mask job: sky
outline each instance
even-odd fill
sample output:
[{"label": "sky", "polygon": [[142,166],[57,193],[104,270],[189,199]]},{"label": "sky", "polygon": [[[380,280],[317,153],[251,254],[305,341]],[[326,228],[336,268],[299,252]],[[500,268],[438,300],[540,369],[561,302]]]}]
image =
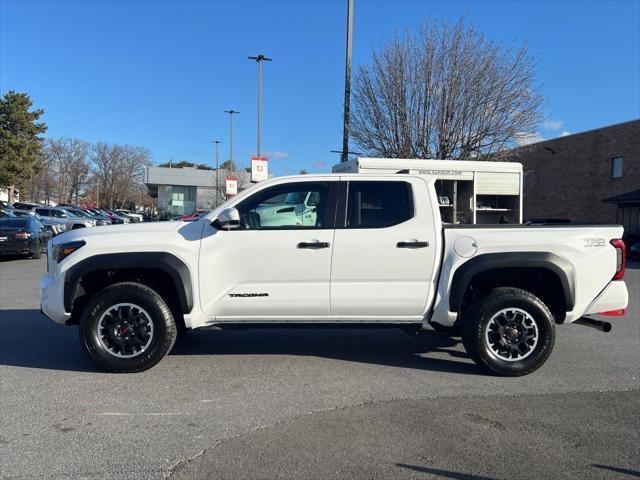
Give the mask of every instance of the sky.
[{"label": "sky", "polygon": [[[223,110],[240,110],[234,121],[234,160],[245,167],[256,152],[257,102],[257,66],[246,57],[263,53],[274,60],[264,64],[263,79],[262,152],[269,156],[270,171],[278,175],[297,173],[300,169],[326,173],[340,158],[330,150],[341,150],[346,26],[346,0],[306,1],[53,1],[36,2],[0,0],[0,94],[12,89],[30,94],[36,107],[45,109],[44,121],[48,124],[47,137],[67,136],[96,141],[144,146],[151,150],[154,163],[184,160],[215,165],[215,140],[221,140],[220,161],[229,158],[229,117]],[[353,50],[353,67],[369,63],[371,53],[397,32],[414,29],[419,22],[431,20],[455,21],[463,16],[491,39],[516,45],[527,43],[537,62],[537,84],[545,99],[543,110],[546,120],[532,139],[547,139],[640,118],[640,1],[415,1],[355,0]]]}]

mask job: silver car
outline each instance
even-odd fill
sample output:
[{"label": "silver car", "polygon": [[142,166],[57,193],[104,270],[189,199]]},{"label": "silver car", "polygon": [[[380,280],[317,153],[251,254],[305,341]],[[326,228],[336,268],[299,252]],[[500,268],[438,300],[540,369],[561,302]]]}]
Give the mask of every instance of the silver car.
[{"label": "silver car", "polygon": [[38,214],[45,220],[52,220],[66,225],[66,229],[69,230],[73,229],[93,227],[95,224],[88,219],[68,212],[61,208],[51,207],[37,207],[32,210]]},{"label": "silver car", "polygon": [[10,217],[22,217],[31,216],[38,219],[47,229],[51,231],[54,236],[62,233],[67,230],[66,224],[60,222],[60,220],[51,220],[41,217],[38,213],[33,210],[26,210],[14,209],[10,211]]}]

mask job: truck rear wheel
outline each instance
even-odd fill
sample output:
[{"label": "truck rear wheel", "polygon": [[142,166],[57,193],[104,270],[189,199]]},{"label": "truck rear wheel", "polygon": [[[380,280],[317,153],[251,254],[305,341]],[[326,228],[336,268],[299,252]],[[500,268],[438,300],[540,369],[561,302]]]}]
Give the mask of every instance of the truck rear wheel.
[{"label": "truck rear wheel", "polygon": [[517,288],[502,287],[493,289],[490,293],[471,304],[463,315],[463,343],[466,350],[475,362],[495,374],[503,376],[521,376],[533,372],[545,363],[553,348],[555,340],[555,323],[553,315],[545,304],[538,297],[527,291]]},{"label": "truck rear wheel", "polygon": [[159,362],[172,348],[176,337],[176,326],[170,309],[162,298],[152,289],[142,284],[131,282],[123,282],[106,287],[89,300],[80,319],[80,338],[82,346],[89,356],[104,370],[117,373],[139,372],[150,368]]}]

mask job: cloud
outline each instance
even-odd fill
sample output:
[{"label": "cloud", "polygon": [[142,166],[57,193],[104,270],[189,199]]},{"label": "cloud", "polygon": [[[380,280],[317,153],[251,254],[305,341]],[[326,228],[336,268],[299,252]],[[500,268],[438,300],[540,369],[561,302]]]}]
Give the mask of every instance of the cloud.
[{"label": "cloud", "polygon": [[516,133],[515,141],[518,146],[522,146],[544,141],[545,139],[540,133],[536,132],[522,132],[517,134]]},{"label": "cloud", "polygon": [[546,120],[543,124],[543,128],[546,130],[558,130],[562,128],[564,123],[564,122],[560,120],[556,120],[548,119],[550,120]]},{"label": "cloud", "polygon": [[559,135],[559,137],[563,137],[566,136],[571,135],[571,132],[567,131],[562,131]]},{"label": "cloud", "polygon": [[311,165],[314,169],[315,168],[319,169],[328,167],[328,164],[325,162],[319,161],[315,161],[317,162],[312,162]]},{"label": "cloud", "polygon": [[283,160],[287,158],[288,157],[288,153],[287,152],[279,151],[266,151],[262,154],[266,156],[271,160]]}]

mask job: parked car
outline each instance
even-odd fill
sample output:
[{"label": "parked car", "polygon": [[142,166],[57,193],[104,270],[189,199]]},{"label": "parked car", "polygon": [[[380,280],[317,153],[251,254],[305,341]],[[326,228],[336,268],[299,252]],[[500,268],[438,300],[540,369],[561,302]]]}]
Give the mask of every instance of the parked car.
[{"label": "parked car", "polygon": [[176,217],[177,220],[184,221],[191,221],[200,218],[206,214],[210,212],[210,210],[200,209],[198,209],[193,212],[189,214]]},{"label": "parked car", "polygon": [[4,218],[0,219],[0,255],[25,255],[35,259],[40,258],[43,252],[46,252],[47,243],[53,236],[38,219],[28,215],[24,217],[10,218]]},{"label": "parked car", "polygon": [[92,216],[85,212],[77,208],[65,206],[60,208],[67,213],[83,219],[91,224],[91,226],[96,226],[98,223],[97,219],[93,218]]},{"label": "parked car", "polygon": [[34,210],[11,210],[14,217],[25,217],[29,216],[37,218],[39,221],[43,223],[46,228],[55,236],[67,231],[67,227],[64,223],[59,220],[55,220],[47,218],[42,217]]},{"label": "parked car", "polygon": [[[46,315],[62,325],[79,324],[82,347],[101,368],[114,372],[139,372],[159,362],[173,346],[178,329],[328,325],[401,328],[414,336],[441,331],[461,334],[464,347],[474,361],[490,373],[506,376],[524,376],[544,365],[554,347],[556,326],[585,325],[607,332],[612,326],[593,315],[624,316],[629,296],[625,282],[625,247],[620,226],[592,225],[445,225],[441,220],[433,175],[309,175],[273,178],[250,187],[218,209],[193,222],[165,222],[70,232],[53,241],[48,270],[41,282],[41,308]],[[317,196],[313,202],[315,222],[308,222],[298,216],[277,214],[281,224],[262,227],[263,206],[294,193]],[[583,368],[593,359],[584,351]]]},{"label": "parked car", "polygon": [[90,209],[78,207],[75,209],[79,210],[87,214],[92,219],[96,221],[96,226],[103,226],[110,225],[113,223],[110,218],[106,215],[101,213],[96,213]]},{"label": "parked car", "polygon": [[131,219],[131,223],[139,223],[143,221],[143,216],[140,214],[134,213],[129,210],[119,209],[118,209],[114,211],[116,213],[127,217]]},{"label": "parked car", "polygon": [[21,202],[16,202],[12,204],[12,208],[14,209],[21,210],[31,210],[36,207],[42,206],[42,204],[35,203]]},{"label": "parked car", "polygon": [[88,208],[90,209],[85,209],[95,214],[106,218],[113,224],[120,224],[127,223],[130,221],[125,218],[111,213],[105,210],[93,208]]},{"label": "parked car", "polygon": [[124,223],[131,223],[131,218],[127,216],[121,215],[111,210],[104,210],[110,217],[111,218],[115,218],[119,219]]},{"label": "parked car", "polygon": [[12,210],[13,216],[17,217],[21,217],[32,216],[38,219],[46,228],[52,232],[53,236],[63,233],[67,229],[66,224],[57,220],[42,217],[34,210]]},{"label": "parked car", "polygon": [[93,226],[92,222],[84,218],[68,212],[61,208],[45,206],[43,207],[36,207],[33,211],[40,215],[43,220],[61,223],[65,225],[67,230],[91,227]]},{"label": "parked car", "polygon": [[15,216],[12,209],[5,208],[1,208],[3,209],[0,209],[0,218],[2,218],[15,217]]}]

